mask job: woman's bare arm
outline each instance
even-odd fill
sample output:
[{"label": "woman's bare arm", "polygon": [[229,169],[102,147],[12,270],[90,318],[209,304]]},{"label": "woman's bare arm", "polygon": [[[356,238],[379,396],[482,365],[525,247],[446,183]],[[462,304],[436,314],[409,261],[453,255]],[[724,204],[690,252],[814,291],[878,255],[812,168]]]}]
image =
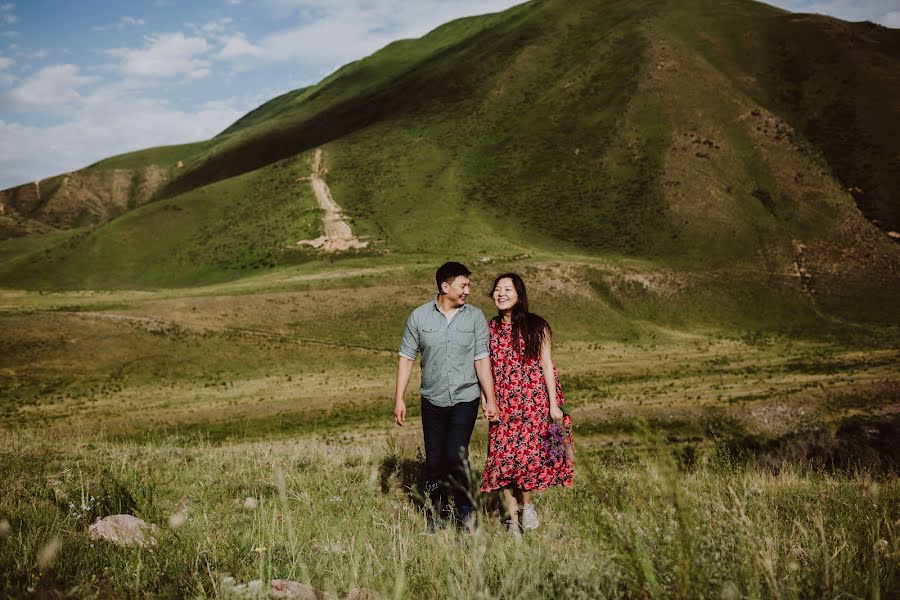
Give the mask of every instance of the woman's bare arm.
[{"label": "woman's bare arm", "polygon": [[542,342],[540,354],[540,362],[549,399],[549,410],[550,416],[553,420],[562,419],[563,415],[562,410],[559,408],[557,396],[551,349],[551,339],[548,333],[544,338]]}]

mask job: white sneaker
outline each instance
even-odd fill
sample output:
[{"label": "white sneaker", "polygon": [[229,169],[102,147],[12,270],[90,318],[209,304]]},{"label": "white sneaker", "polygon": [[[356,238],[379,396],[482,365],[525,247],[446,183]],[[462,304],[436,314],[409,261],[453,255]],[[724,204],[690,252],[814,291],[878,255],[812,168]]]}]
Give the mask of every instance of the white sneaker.
[{"label": "white sneaker", "polygon": [[533,504],[528,504],[523,506],[522,515],[522,528],[525,530],[532,530],[537,529],[539,525],[539,521],[536,510]]},{"label": "white sneaker", "polygon": [[508,535],[513,538],[520,539],[522,534],[521,533],[521,527],[518,522],[510,520],[506,522],[508,527],[507,530]]}]

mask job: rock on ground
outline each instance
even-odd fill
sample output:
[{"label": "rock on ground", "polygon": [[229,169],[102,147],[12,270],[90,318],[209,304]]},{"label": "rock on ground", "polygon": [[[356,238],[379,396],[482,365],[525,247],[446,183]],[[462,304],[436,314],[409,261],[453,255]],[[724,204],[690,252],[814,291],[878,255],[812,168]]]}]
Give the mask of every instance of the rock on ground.
[{"label": "rock on ground", "polygon": [[281,579],[276,579],[271,582],[270,596],[274,599],[282,600],[324,600],[326,597],[325,593],[310,586],[296,581]]},{"label": "rock on ground", "polygon": [[105,540],[118,545],[134,545],[143,546],[156,544],[156,536],[158,529],[155,525],[149,524],[141,519],[129,514],[120,514],[109,516],[99,519],[89,527],[89,538],[97,540]]}]

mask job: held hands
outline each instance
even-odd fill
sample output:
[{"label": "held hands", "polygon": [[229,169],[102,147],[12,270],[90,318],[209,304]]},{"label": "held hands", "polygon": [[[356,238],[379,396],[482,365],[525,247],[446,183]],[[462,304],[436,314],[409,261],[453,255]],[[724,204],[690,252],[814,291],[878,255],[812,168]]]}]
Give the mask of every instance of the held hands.
[{"label": "held hands", "polygon": [[563,411],[557,406],[551,406],[549,411],[550,417],[553,421],[560,421],[563,419],[564,415]]},{"label": "held hands", "polygon": [[393,414],[395,423],[399,426],[403,427],[406,416],[406,403],[402,400],[396,400]]},{"label": "held hands", "polygon": [[495,421],[499,420],[499,410],[497,404],[495,400],[490,400],[482,404],[485,417],[488,421]]}]

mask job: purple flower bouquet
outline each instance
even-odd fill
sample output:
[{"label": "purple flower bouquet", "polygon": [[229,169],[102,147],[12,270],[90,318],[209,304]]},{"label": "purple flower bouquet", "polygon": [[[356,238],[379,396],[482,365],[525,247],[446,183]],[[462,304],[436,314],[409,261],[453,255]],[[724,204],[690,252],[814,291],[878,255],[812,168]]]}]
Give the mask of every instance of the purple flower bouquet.
[{"label": "purple flower bouquet", "polygon": [[562,424],[551,421],[548,426],[545,438],[543,440],[545,455],[551,464],[572,461],[574,460],[574,448],[571,419],[569,415],[565,414],[562,420]]}]

